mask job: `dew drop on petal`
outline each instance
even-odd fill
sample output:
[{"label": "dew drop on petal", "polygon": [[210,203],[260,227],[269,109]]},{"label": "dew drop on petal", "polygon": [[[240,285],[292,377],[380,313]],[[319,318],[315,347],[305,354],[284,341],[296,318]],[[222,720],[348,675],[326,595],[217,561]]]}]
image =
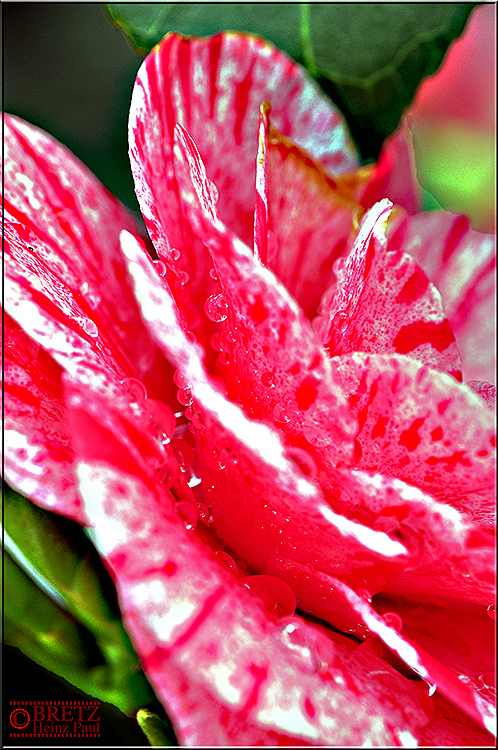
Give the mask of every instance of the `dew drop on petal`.
[{"label": "dew drop on petal", "polygon": [[437,689],[437,685],[435,684],[429,684],[429,688],[428,695],[431,696],[435,693]]},{"label": "dew drop on petal", "polygon": [[190,388],[180,388],[177,393],[177,398],[180,404],[188,407],[192,405],[193,399],[192,392]]},{"label": "dew drop on petal", "polygon": [[198,509],[199,517],[203,520],[207,519],[209,512],[208,506],[204,503],[200,501],[197,505]]},{"label": "dew drop on petal", "polygon": [[170,444],[182,472],[185,473],[192,467],[194,457],[192,449],[188,443],[182,440],[173,439]]},{"label": "dew drop on petal", "polygon": [[296,605],[296,598],[294,593],[289,585],[277,577],[265,575],[255,575],[244,578],[244,584],[262,598],[266,610],[275,614],[281,617],[292,615],[295,611]]},{"label": "dew drop on petal", "polygon": [[188,273],[184,271],[179,271],[178,274],[177,279],[179,284],[183,286],[187,284],[190,278]]},{"label": "dew drop on petal", "polygon": [[286,451],[287,456],[294,461],[305,475],[312,478],[316,476],[317,472],[317,468],[314,460],[310,454],[305,450],[294,446],[289,446]]},{"label": "dew drop on petal", "polygon": [[223,561],[224,564],[236,573],[237,571],[237,565],[235,561],[229,554],[224,551],[219,550],[215,552],[216,557]]},{"label": "dew drop on petal", "polygon": [[176,503],[176,511],[184,525],[187,530],[192,531],[196,529],[198,516],[197,510],[192,503],[185,501],[181,501]]},{"label": "dew drop on petal", "polygon": [[385,612],[382,616],[386,624],[400,633],[403,627],[403,622],[401,617],[397,613],[393,612]]},{"label": "dew drop on petal", "polygon": [[88,335],[93,338],[97,338],[99,334],[98,328],[96,324],[92,320],[88,318],[80,318],[79,322],[83,331]]},{"label": "dew drop on petal", "polygon": [[227,313],[228,305],[222,293],[210,295],[206,301],[204,308],[207,317],[214,322],[221,322],[227,320]]},{"label": "dew drop on petal", "polygon": [[338,310],[334,315],[332,321],[333,325],[338,331],[343,332],[347,329],[348,325],[348,317],[347,312],[343,310]]},{"label": "dew drop on petal", "polygon": [[487,608],[487,613],[490,618],[495,621],[496,621],[496,604],[492,603],[494,604],[490,604]]},{"label": "dew drop on petal", "polygon": [[271,372],[265,371],[261,376],[261,380],[262,384],[266,387],[271,388],[275,387],[275,384],[273,376]]},{"label": "dew drop on petal", "polygon": [[172,260],[175,261],[179,260],[180,256],[180,251],[176,248],[172,247],[174,248],[171,248],[169,253]]},{"label": "dew drop on petal", "polygon": [[147,398],[147,391],[145,386],[142,381],[135,378],[130,377],[123,380],[121,382],[133,402],[140,403]]},{"label": "dew drop on petal", "polygon": [[285,408],[282,404],[278,403],[274,407],[272,415],[274,420],[278,423],[283,424],[287,424],[290,422],[290,418],[287,413]]},{"label": "dew drop on petal", "polygon": [[357,595],[369,603],[373,602],[372,601],[372,595],[367,589],[361,588],[356,591]]},{"label": "dew drop on petal", "polygon": [[275,559],[275,565],[277,569],[282,570],[287,570],[292,567],[292,562],[289,560],[283,557],[277,556]]},{"label": "dew drop on petal", "polygon": [[218,357],[218,360],[220,364],[224,365],[228,365],[230,361],[229,357],[225,351],[221,351]]},{"label": "dew drop on petal", "polygon": [[154,260],[153,263],[159,276],[163,278],[166,274],[167,270],[166,266],[164,262],[160,260]]},{"label": "dew drop on petal", "polygon": [[209,276],[212,280],[217,281],[218,279],[216,272],[214,268],[211,268],[209,271]]},{"label": "dew drop on petal", "polygon": [[148,398],[145,403],[145,408],[149,418],[149,425],[153,432],[155,432],[158,439],[163,440],[166,438],[170,439],[173,435],[175,431],[176,425],[175,417],[171,409],[164,403],[155,399]]}]

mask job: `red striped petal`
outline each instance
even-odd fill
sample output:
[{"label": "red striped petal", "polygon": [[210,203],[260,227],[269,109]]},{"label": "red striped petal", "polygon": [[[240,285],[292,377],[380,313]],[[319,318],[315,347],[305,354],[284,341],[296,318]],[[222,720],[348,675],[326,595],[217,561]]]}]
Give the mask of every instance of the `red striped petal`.
[{"label": "red striped petal", "polygon": [[468,218],[444,212],[435,212],[407,218],[406,231],[403,247],[422,267],[441,294],[443,306],[455,336],[462,363],[465,380],[481,380],[494,383],[496,378],[496,311],[495,307],[496,291],[496,240],[494,236],[472,231]]},{"label": "red striped petal", "polygon": [[[144,466],[137,463],[121,429],[122,417],[104,400],[88,402],[84,388],[68,382],[67,397],[78,460],[78,477],[88,519],[95,529],[97,545],[113,571],[124,620],[148,676],[171,717],[180,742],[213,745],[314,743],[319,744],[391,744],[394,727],[402,726],[415,737],[427,720],[412,688],[401,676],[387,688],[381,679],[368,677],[361,664],[348,659],[348,650],[338,649],[333,635],[298,618],[276,618],[265,613],[260,597],[246,589],[243,579],[222,564],[198,533],[186,528],[170,494],[152,482]],[[98,452],[105,444],[105,455]]]},{"label": "red striped petal", "polygon": [[42,506],[80,521],[84,521],[80,500],[77,494],[73,473],[73,451],[69,426],[67,422],[61,382],[61,368],[38,344],[27,336],[15,323],[8,314],[4,312],[4,359],[3,382],[4,404],[4,478],[20,492]]},{"label": "red striped petal", "polygon": [[449,376],[426,367],[405,356],[356,353],[331,359],[336,379],[341,384],[352,411],[359,420],[360,430],[357,438],[363,450],[357,467],[396,477],[425,490],[434,497],[449,502],[458,503],[479,515],[479,523],[490,526],[493,522],[496,448],[496,429],[493,415],[478,396]]},{"label": "red striped petal", "polygon": [[390,352],[404,354],[444,372],[448,372],[461,381],[461,365],[450,324],[444,313],[439,294],[419,265],[404,251],[403,226],[387,241],[385,234],[386,215],[390,206],[389,201],[381,201],[365,217],[348,257],[336,265],[337,281],[323,297],[320,316],[313,322],[323,344],[332,356],[358,351],[376,353]]}]

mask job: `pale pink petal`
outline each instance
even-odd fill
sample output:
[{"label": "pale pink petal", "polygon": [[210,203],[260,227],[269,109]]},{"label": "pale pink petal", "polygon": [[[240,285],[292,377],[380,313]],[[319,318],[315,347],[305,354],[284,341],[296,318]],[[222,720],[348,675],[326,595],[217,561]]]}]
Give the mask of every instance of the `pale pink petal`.
[{"label": "pale pink petal", "polygon": [[72,467],[73,453],[69,426],[67,422],[61,382],[61,367],[32,340],[4,312],[4,359],[3,382],[4,406],[4,477],[12,486],[38,504],[83,522],[81,503],[76,490]]},{"label": "pale pink petal", "polygon": [[51,299],[57,305],[63,305],[62,298],[77,311],[78,329],[89,343],[95,342],[97,348],[102,344],[112,352],[116,367],[130,376],[145,379],[148,390],[157,394],[167,386],[172,374],[155,350],[144,331],[119,252],[119,234],[122,228],[137,233],[137,225],[132,216],[67,149],[41,130],[12,116],[4,115],[4,203],[6,220],[26,228],[19,233],[20,242],[29,247],[25,251],[32,259],[23,258],[28,274],[39,274],[40,281],[49,274],[60,289],[58,301]]},{"label": "pale pink petal", "polygon": [[387,241],[385,230],[386,220],[391,204],[386,200],[378,203],[364,218],[349,255],[335,265],[337,281],[323,297],[319,315],[313,324],[324,346],[333,357],[355,351],[378,353],[403,353],[436,369],[453,374],[458,380],[462,380],[460,360],[451,327],[442,307],[440,295],[421,268],[404,250],[403,227]]},{"label": "pale pink petal", "polygon": [[456,382],[452,377],[427,367],[405,356],[355,353],[331,359],[336,381],[340,382],[352,411],[358,419],[360,430],[357,437],[363,451],[357,467],[396,477],[425,490],[435,498],[456,504],[478,514],[480,524],[490,526],[493,522],[494,510],[496,443],[496,428],[493,414],[471,389]]},{"label": "pale pink petal", "polygon": [[462,361],[464,380],[481,380],[495,383],[496,377],[496,240],[494,236],[472,231],[468,218],[444,212],[434,212],[407,218],[403,249],[418,262],[441,294],[443,306],[455,336]]},{"label": "pale pink petal", "polygon": [[[122,614],[143,666],[173,722],[179,741],[185,744],[218,745],[289,744],[291,740],[314,744],[392,744],[400,725],[414,738],[428,721],[411,685],[400,677],[388,689],[382,680],[366,675],[361,663],[349,660],[349,650],[339,651],[325,629],[309,624],[300,618],[278,618],[265,612],[260,598],[244,587],[244,580],[224,566],[195,529],[187,528],[170,491],[151,481],[150,471],[130,452],[132,447],[122,430],[122,417],[104,399],[87,400],[86,392],[68,381],[67,397],[78,460],[78,477],[88,519],[94,528],[99,549],[108,562],[116,581]],[[105,453],[99,454],[99,446],[105,445]]]}]

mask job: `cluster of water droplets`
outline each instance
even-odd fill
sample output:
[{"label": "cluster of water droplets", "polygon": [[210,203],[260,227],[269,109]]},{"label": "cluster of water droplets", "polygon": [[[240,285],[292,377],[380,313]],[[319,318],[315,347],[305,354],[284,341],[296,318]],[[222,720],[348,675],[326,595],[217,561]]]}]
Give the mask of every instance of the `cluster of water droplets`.
[{"label": "cluster of water droplets", "polygon": [[335,645],[328,636],[296,616],[290,616],[281,620],[280,627],[281,636],[286,647],[298,657],[308,671],[312,673],[326,674],[336,661],[337,653]]}]

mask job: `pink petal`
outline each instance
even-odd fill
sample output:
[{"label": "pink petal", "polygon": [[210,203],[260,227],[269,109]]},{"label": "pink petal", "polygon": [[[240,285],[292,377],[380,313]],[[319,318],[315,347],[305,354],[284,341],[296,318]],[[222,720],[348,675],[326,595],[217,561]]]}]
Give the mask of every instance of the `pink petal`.
[{"label": "pink petal", "polygon": [[496,671],[495,623],[488,614],[486,605],[454,599],[447,593],[428,598],[398,594],[379,594],[374,599],[373,605],[378,613],[383,615],[394,612],[399,616],[403,634],[458,675],[460,680],[474,690],[480,691],[485,698],[484,680],[488,679],[488,675]]},{"label": "pink petal", "polygon": [[52,295],[51,301],[66,311],[70,305],[77,332],[86,340],[85,349],[102,350],[102,345],[111,350],[116,368],[130,376],[145,379],[148,391],[162,391],[172,374],[158,356],[143,329],[118,250],[120,230],[138,231],[132,216],[67,149],[42,131],[14,117],[5,115],[4,203],[6,219],[27,229],[17,230],[20,243],[32,247],[15,256],[15,262],[23,262],[31,282],[33,273],[46,280],[50,277],[58,288],[57,299]]},{"label": "pink petal", "polygon": [[403,247],[422,267],[441,294],[443,305],[455,336],[462,361],[465,380],[481,380],[494,383],[496,378],[496,311],[495,307],[496,281],[496,240],[494,236],[473,231],[467,218],[444,212],[436,212],[410,217],[406,220],[406,232]]},{"label": "pink petal", "polygon": [[[243,581],[220,562],[195,531],[186,529],[168,490],[151,481],[151,474],[125,439],[121,417],[103,398],[87,399],[87,391],[68,381],[67,396],[78,459],[78,475],[88,517],[95,530],[99,548],[114,573],[123,617],[146,671],[172,719],[180,742],[186,744],[216,745],[289,744],[292,739],[315,744],[390,744],[398,726],[413,735],[428,721],[410,685],[403,681],[390,689],[374,677],[367,680],[360,664],[350,664],[324,630],[297,618],[278,620],[264,612],[260,599],[243,585]],[[106,453],[98,456],[103,445]]]},{"label": "pink petal", "polygon": [[[255,36],[228,32],[204,39],[168,35],[149,55],[139,72],[133,96],[130,120],[130,145],[132,164],[139,195],[148,201],[153,194],[155,209],[150,203],[144,215],[151,223],[150,229],[154,244],[159,227],[158,218],[176,211],[163,204],[169,190],[174,191],[173,176],[156,165],[171,163],[173,126],[178,122],[189,131],[199,148],[210,178],[216,185],[220,194],[220,213],[223,221],[247,243],[252,244],[256,141],[260,105],[267,99],[271,103],[276,127],[285,135],[293,138],[334,173],[355,167],[356,158],[342,118],[339,113],[300,67],[269,43]],[[169,184],[166,189],[162,184],[164,177]]]},{"label": "pink petal", "polygon": [[[195,145],[186,132],[177,125],[178,157],[176,169],[179,185],[188,208],[186,215],[209,247],[219,285],[220,293],[206,302],[206,315],[222,321],[227,317],[227,324],[223,331],[225,362],[223,376],[231,397],[243,406],[251,416],[272,421],[277,418],[276,410],[290,413],[284,428],[288,441],[303,448],[326,447],[327,458],[335,463],[352,461],[356,425],[330,376],[329,364],[308,321],[281,283],[258,262],[248,248],[224,228],[217,216],[216,207],[209,195],[210,185]],[[213,302],[223,305],[222,314],[214,316],[208,306]],[[183,158],[183,171],[179,158]]]},{"label": "pink petal", "polygon": [[[153,273],[150,261],[142,254],[131,235],[123,235],[123,247],[142,307],[142,313],[153,335],[181,370],[194,398],[192,408],[201,463],[205,501],[214,518],[213,528],[253,567],[273,575],[278,567],[277,558],[284,558],[278,577],[299,587],[298,596],[303,598],[303,606],[313,609],[319,603],[328,617],[342,617],[340,610],[335,612],[329,601],[332,594],[322,574],[316,575],[303,565],[316,559],[318,571],[341,567],[342,574],[364,587],[366,575],[370,586],[375,577],[393,577],[413,559],[403,545],[392,541],[387,534],[377,534],[355,522],[336,515],[323,500],[317,487],[305,478],[299,467],[305,452],[283,446],[277,434],[262,423],[249,420],[240,407],[225,398],[206,375],[197,349],[188,340],[180,325],[171,299]],[[276,532],[282,527],[286,530],[280,542]],[[285,558],[298,561],[287,567]]]},{"label": "pink petal", "polygon": [[416,177],[416,173],[411,132],[404,119],[396,131],[385,142],[380,153],[379,158],[372,171],[369,181],[359,199],[364,209],[369,209],[377,202],[387,197],[396,205],[402,207],[410,214],[416,214],[420,209],[420,188]]},{"label": "pink petal", "polygon": [[448,372],[461,381],[461,366],[452,330],[442,308],[440,295],[417,263],[404,251],[402,228],[387,241],[385,234],[386,215],[391,204],[386,200],[375,205],[365,217],[347,259],[337,262],[335,269],[338,279],[323,298],[319,316],[313,324],[323,344],[332,356],[358,351],[377,353],[391,352],[405,354],[439,370]]},{"label": "pink petal", "polygon": [[374,633],[406,664],[417,674],[432,685],[436,685],[437,689],[442,695],[470,717],[479,726],[491,733],[496,735],[495,717],[495,708],[492,703],[484,698],[459,679],[457,675],[451,670],[417,644],[393,627],[370,606],[364,599],[360,597],[345,584],[337,580],[336,585],[337,591],[341,592],[372,633]]},{"label": "pink petal", "polygon": [[496,550],[494,529],[481,528],[469,512],[461,513],[455,508],[438,502],[418,489],[399,480],[358,470],[340,469],[331,474],[330,489],[340,503],[338,510],[347,517],[360,520],[374,530],[382,531],[399,540],[411,551],[412,559],[406,570],[393,580],[380,582],[376,590],[369,589],[370,596],[381,590],[397,591],[404,595],[412,595],[434,599],[450,595],[487,605],[494,597],[496,582],[495,560]]},{"label": "pink petal", "polygon": [[[292,141],[280,134],[270,122],[269,105],[262,112],[259,137],[260,142],[256,177],[255,234],[255,245],[262,262],[274,272],[310,319],[315,314],[322,294],[333,277],[332,264],[344,251],[356,221],[361,217],[362,207],[342,185],[341,178],[332,178],[323,167]],[[263,211],[267,217],[258,238],[258,225]]]},{"label": "pink petal", "polygon": [[357,467],[397,477],[426,491],[435,498],[458,504],[476,514],[481,525],[493,525],[495,474],[496,432],[493,415],[479,397],[449,376],[426,367],[403,355],[391,355],[355,353],[331,359],[336,381],[340,382],[352,411],[359,421],[360,431],[357,437],[363,451]]},{"label": "pink petal", "polygon": [[8,315],[4,312],[4,359],[3,382],[4,404],[4,466],[5,478],[12,486],[40,505],[83,522],[81,503],[76,490],[72,468],[73,453],[70,432],[66,418],[61,379],[61,369],[56,362],[20,329]]}]

